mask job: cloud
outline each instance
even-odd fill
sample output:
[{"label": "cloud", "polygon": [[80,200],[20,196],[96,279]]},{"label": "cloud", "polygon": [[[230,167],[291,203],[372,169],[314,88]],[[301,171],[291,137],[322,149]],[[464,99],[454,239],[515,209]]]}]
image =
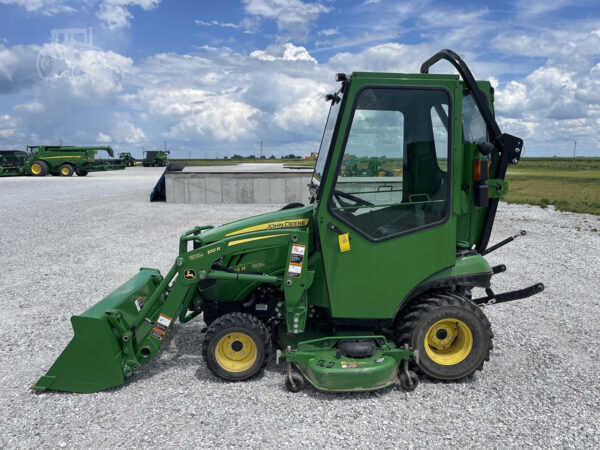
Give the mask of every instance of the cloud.
[{"label": "cloud", "polygon": [[316,33],[320,36],[331,36],[339,34],[339,33],[338,29],[330,28],[326,29],[323,29],[317,32],[319,33]]},{"label": "cloud", "polygon": [[266,50],[259,50],[253,51],[250,55],[251,58],[255,58],[264,61],[275,61],[279,60],[284,61],[306,61],[314,63],[317,63],[317,60],[311,56],[309,52],[303,47],[297,47],[290,43],[282,45],[269,46]]},{"label": "cloud", "polygon": [[112,142],[112,137],[102,132],[99,132],[96,139],[99,143],[103,143],[108,144]]},{"label": "cloud", "polygon": [[242,0],[245,6],[245,10],[247,14],[269,20],[274,20],[277,24],[278,29],[286,39],[294,39],[302,41],[306,40],[311,23],[317,19],[321,14],[330,11],[330,8],[318,3],[309,3],[298,0]]},{"label": "cloud", "polygon": [[146,135],[142,129],[135,126],[131,123],[130,113],[126,112],[113,112],[109,117],[107,124],[107,134],[100,132],[97,139],[101,142],[114,142],[132,144],[138,144],[147,141]]},{"label": "cloud", "polygon": [[28,12],[38,12],[47,15],[53,15],[66,12],[73,12],[76,10],[69,4],[76,4],[76,1],[60,0],[0,0],[0,4],[15,5],[25,8]]},{"label": "cloud", "polygon": [[22,111],[33,114],[38,114],[43,113],[46,109],[44,105],[38,100],[34,98],[34,100],[20,104],[16,105],[13,109],[16,111]]},{"label": "cloud", "polygon": [[191,112],[187,114],[165,134],[169,137],[185,140],[197,135],[203,136],[208,135],[218,140],[235,142],[241,139],[251,137],[257,126],[254,116],[258,113],[257,109],[245,103],[226,97],[208,97],[206,101],[194,104]]},{"label": "cloud", "polygon": [[134,17],[129,8],[137,6],[146,11],[153,9],[158,6],[161,0],[103,0],[100,4],[96,13],[96,16],[111,30],[129,27],[130,25],[130,20]]},{"label": "cloud", "polygon": [[18,124],[16,119],[7,114],[3,114],[5,115],[0,115],[0,138],[5,139],[11,138],[15,136],[17,132]]},{"label": "cloud", "polygon": [[209,21],[203,21],[198,19],[194,21],[196,24],[209,27],[216,26],[226,28],[240,28],[240,26],[241,25],[232,23],[226,22],[220,22],[215,20]]},{"label": "cloud", "polygon": [[36,67],[39,47],[18,45],[11,47],[6,47],[0,43],[0,94],[7,94],[16,93],[22,90],[33,86],[39,78]]},{"label": "cloud", "polygon": [[546,0],[542,2],[538,2],[527,0],[518,0],[515,4],[520,15],[524,15],[529,17],[543,15],[566,7],[573,4],[568,0]]},{"label": "cloud", "polygon": [[424,55],[432,55],[434,51],[429,44],[408,45],[396,43],[384,43],[386,44],[377,45],[357,53],[345,52],[334,55],[329,61],[329,65],[337,71],[348,73],[354,71],[372,71],[410,73],[417,73],[424,59]]}]

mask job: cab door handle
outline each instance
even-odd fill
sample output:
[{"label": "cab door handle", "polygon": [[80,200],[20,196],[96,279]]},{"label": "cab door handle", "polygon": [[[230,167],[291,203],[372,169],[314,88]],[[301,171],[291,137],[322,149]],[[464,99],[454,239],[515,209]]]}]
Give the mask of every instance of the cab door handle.
[{"label": "cab door handle", "polygon": [[332,231],[338,234],[339,235],[346,233],[343,231],[331,222],[330,221],[327,225],[327,228]]}]

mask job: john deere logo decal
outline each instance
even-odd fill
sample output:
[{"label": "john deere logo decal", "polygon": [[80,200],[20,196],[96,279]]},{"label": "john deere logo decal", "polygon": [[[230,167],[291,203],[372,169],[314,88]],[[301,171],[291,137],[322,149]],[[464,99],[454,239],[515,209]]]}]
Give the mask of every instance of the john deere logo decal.
[{"label": "john deere logo decal", "polygon": [[192,280],[196,278],[196,274],[195,270],[190,269],[186,269],[184,272],[184,278],[187,280]]}]

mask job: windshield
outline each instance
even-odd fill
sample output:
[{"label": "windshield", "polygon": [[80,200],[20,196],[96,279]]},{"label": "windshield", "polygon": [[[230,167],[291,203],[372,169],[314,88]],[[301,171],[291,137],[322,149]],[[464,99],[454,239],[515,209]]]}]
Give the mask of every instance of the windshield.
[{"label": "windshield", "polygon": [[318,187],[320,183],[332,140],[335,126],[341,102],[341,94],[338,93],[337,95],[333,97],[326,125],[324,130],[312,179],[312,186]]}]

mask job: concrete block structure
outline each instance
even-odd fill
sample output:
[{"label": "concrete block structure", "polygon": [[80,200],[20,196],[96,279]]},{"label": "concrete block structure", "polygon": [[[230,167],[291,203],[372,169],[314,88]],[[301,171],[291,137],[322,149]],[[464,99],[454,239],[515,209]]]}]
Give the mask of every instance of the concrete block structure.
[{"label": "concrete block structure", "polygon": [[294,202],[307,203],[308,197],[308,187],[312,174],[312,168],[287,168],[280,164],[240,164],[228,166],[190,166],[179,172],[167,172],[165,182],[167,203],[223,203],[240,204],[247,203],[270,204],[286,204]]}]

